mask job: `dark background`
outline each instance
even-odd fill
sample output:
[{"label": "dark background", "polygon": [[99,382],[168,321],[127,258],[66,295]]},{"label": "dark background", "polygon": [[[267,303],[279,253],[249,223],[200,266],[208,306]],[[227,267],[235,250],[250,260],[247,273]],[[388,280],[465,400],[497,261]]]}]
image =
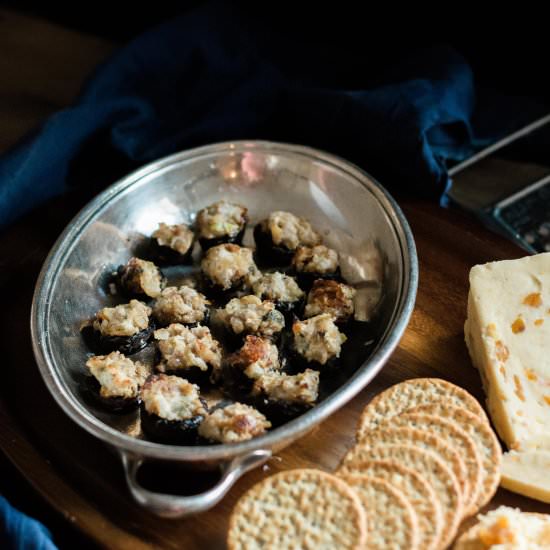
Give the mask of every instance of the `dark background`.
[{"label": "dark background", "polygon": [[[514,3],[508,14],[505,6],[499,5],[498,10],[472,3],[443,3],[427,7],[421,4],[403,7],[396,3],[387,6],[383,2],[308,2],[292,1],[264,2],[239,0],[226,3],[250,18],[253,24],[281,36],[281,49],[289,44],[305,52],[320,53],[330,75],[356,65],[373,71],[391,63],[392,59],[411,50],[443,42],[451,45],[465,57],[474,70],[476,81],[480,86],[514,95],[534,97],[550,105],[550,52],[547,17],[526,4]],[[171,17],[199,7],[206,2],[200,0],[173,2],[159,1],[139,3],[113,2],[71,3],[1,0],[0,5],[27,14],[42,17],[63,26],[101,36],[122,44],[147,29]]]}]

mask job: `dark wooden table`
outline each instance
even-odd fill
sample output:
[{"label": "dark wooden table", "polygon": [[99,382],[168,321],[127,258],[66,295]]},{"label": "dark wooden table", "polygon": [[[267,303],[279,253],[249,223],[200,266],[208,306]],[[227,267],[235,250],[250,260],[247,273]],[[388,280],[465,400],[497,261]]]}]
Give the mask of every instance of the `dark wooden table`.
[{"label": "dark wooden table", "polygon": [[[471,364],[463,340],[469,268],[476,263],[523,256],[522,251],[481,227],[478,222],[458,212],[445,210],[423,200],[403,199],[399,201],[412,225],[420,261],[420,283],[415,312],[398,349],[372,384],[317,429],[270,461],[266,468],[253,471],[238,482],[224,501],[208,513],[177,521],[159,519],[139,508],[127,494],[119,461],[106,447],[75,425],[54,403],[41,379],[31,351],[29,317],[33,288],[41,264],[60,231],[88,197],[75,194],[51,201],[47,207],[25,217],[3,234],[0,243],[0,279],[4,304],[0,324],[3,345],[0,414],[0,449],[45,500],[90,540],[109,548],[223,548],[228,516],[237,498],[256,481],[275,471],[296,467],[318,467],[332,470],[353,442],[355,424],[362,408],[380,390],[400,380],[420,376],[439,376],[459,384],[483,400],[479,376]],[[10,12],[0,11],[0,70],[3,77],[0,87],[0,152],[5,150],[48,115],[71,102],[88,73],[112,51],[113,46],[105,41]],[[530,511],[550,511],[550,506],[500,490],[489,506],[508,504]]]}]

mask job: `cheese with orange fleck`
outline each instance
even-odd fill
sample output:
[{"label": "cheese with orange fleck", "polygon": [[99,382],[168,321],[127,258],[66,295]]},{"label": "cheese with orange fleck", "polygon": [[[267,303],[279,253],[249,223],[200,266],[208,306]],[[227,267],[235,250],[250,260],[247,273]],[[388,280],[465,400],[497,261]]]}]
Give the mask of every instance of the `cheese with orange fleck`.
[{"label": "cheese with orange fleck", "polygon": [[541,550],[549,548],[550,516],[546,514],[533,514],[509,507],[503,506],[482,515],[477,515],[478,523],[462,535],[453,546],[454,550]]},{"label": "cheese with orange fleck", "polygon": [[488,548],[497,544],[512,543],[516,542],[516,535],[511,527],[509,519],[505,516],[499,516],[492,525],[480,528],[479,535],[479,540]]},{"label": "cheese with orange fleck", "polygon": [[550,323],[543,323],[550,313],[550,252],[520,259],[496,262],[475,266],[470,270],[470,290],[468,298],[468,316],[465,326],[465,339],[474,365],[479,369],[487,398],[487,405],[494,424],[500,436],[509,448],[521,450],[535,446],[547,445],[550,439]]},{"label": "cheese with orange fleck", "polygon": [[550,470],[550,451],[540,450],[528,450],[521,452],[511,451],[504,454],[501,469],[501,486],[507,489],[526,496],[545,502],[550,503],[550,477],[548,473]]}]

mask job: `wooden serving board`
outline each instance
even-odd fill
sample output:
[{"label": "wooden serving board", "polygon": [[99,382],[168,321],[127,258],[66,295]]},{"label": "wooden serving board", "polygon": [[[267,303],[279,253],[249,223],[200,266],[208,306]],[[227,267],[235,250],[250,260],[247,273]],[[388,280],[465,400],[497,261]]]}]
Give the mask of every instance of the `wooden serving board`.
[{"label": "wooden serving board", "polygon": [[[39,213],[28,216],[6,232],[0,242],[0,276],[3,305],[0,328],[3,339],[3,351],[0,414],[0,447],[10,460],[46,500],[92,540],[108,548],[163,548],[210,549],[223,548],[229,514],[240,495],[255,482],[277,471],[298,467],[316,467],[332,471],[353,442],[355,426],[362,409],[375,394],[392,384],[412,377],[439,376],[460,385],[482,400],[483,396],[479,375],[470,362],[463,339],[469,269],[473,264],[525,255],[517,247],[483,229],[475,220],[424,201],[403,198],[399,201],[409,219],[417,244],[420,263],[420,282],[416,306],[409,326],[398,348],[375,380],[353,400],[311,433],[269,461],[267,465],[248,474],[240,480],[221,503],[209,512],[185,520],[162,520],[138,507],[127,492],[119,459],[101,443],[75,425],[56,405],[42,381],[33,357],[30,343],[29,316],[34,283],[47,252],[66,223],[89,196],[71,195],[54,201]],[[43,116],[71,99],[66,87],[50,82],[65,79],[69,90],[76,91],[83,78],[111,49],[109,44],[41,22],[0,11],[0,46],[6,46],[14,61],[5,68],[0,92],[8,101],[0,111],[1,121],[11,121],[1,144],[4,149]],[[550,506],[500,490],[488,508],[503,504],[519,507],[527,511],[550,512]],[[144,472],[147,480],[159,475],[159,483],[178,489],[190,489],[190,477],[179,471],[157,469]],[[50,78],[28,80],[16,61],[23,58],[36,67],[50,60]],[[20,112],[22,123],[14,119],[10,105]],[[35,108],[42,101],[50,101],[46,108]]]}]

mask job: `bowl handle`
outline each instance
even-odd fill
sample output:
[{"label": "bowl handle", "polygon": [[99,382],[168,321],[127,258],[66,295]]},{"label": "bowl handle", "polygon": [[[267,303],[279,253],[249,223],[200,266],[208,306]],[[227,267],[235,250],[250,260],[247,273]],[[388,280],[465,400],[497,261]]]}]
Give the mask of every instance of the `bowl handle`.
[{"label": "bowl handle", "polygon": [[188,496],[180,496],[149,491],[139,484],[137,477],[137,473],[145,459],[121,451],[122,464],[124,468],[126,481],[131,494],[137,503],[159,516],[167,518],[180,518],[208,510],[218,503],[226,494],[233,485],[243,474],[265,462],[272,455],[270,450],[257,450],[238,456],[223,466],[221,479],[210,489],[200,494]]}]

